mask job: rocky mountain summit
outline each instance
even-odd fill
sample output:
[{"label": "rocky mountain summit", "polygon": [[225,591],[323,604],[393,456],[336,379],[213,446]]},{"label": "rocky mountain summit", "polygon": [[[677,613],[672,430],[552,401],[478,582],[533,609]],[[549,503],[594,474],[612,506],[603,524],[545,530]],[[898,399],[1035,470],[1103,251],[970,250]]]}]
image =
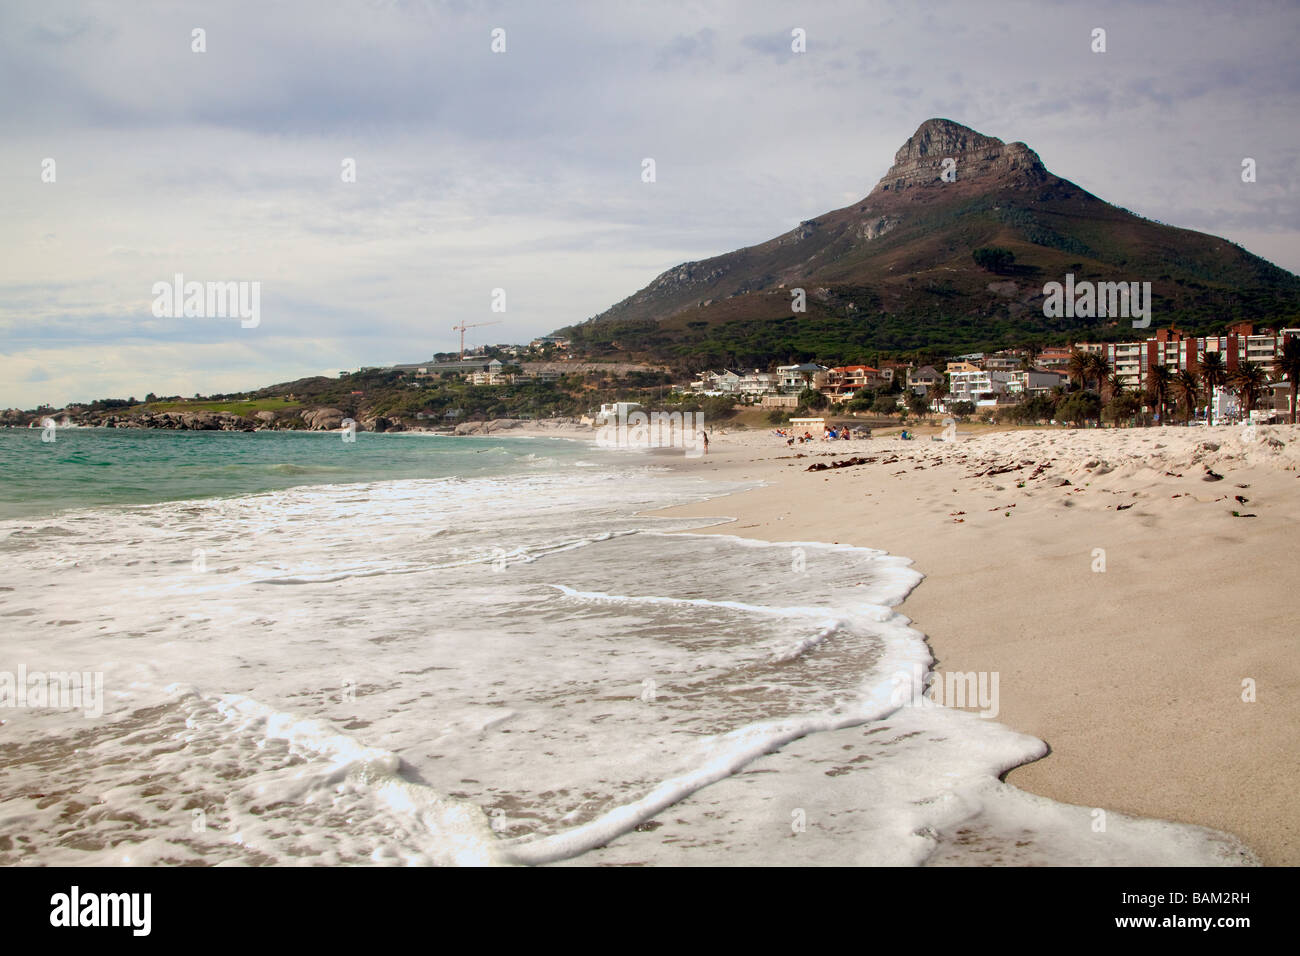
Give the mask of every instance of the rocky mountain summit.
[{"label": "rocky mountain summit", "polygon": [[[863,200],[809,219],[766,242],[669,269],[607,311],[563,331],[591,356],[620,354],[651,361],[697,355],[699,364],[759,365],[800,355],[828,354],[828,344],[843,345],[848,352],[933,349],[958,352],[1083,332],[1097,324],[1092,318],[1062,320],[1043,314],[1043,285],[1072,273],[1078,280],[1151,282],[1155,325],[1207,331],[1233,321],[1284,322],[1300,316],[1300,278],[1220,238],[1146,219],[1103,200],[1047,169],[1036,152],[1023,142],[1005,142],[943,117],[925,120],[895,153],[893,164]],[[974,249],[992,245],[1011,252],[1010,266],[993,273],[972,258]],[[806,311],[792,307],[792,295],[801,288],[806,293]],[[1124,332],[1112,318],[1107,335]]]},{"label": "rocky mountain summit", "polygon": [[950,183],[943,179],[947,160],[952,182],[989,181],[1030,184],[1043,182],[1050,176],[1036,153],[1022,142],[1006,143],[994,137],[987,136],[947,119],[931,119],[924,122],[896,153],[894,163],[872,192],[871,196],[886,192],[898,193],[909,188],[921,186],[943,187]]}]

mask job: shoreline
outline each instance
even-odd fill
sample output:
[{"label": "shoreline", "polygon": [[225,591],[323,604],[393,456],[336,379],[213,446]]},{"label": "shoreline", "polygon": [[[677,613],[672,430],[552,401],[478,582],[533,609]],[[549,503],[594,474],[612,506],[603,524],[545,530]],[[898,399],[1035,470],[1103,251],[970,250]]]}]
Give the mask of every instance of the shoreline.
[{"label": "shoreline", "polygon": [[[917,441],[881,438],[789,447],[766,431],[716,431],[707,457],[663,457],[675,473],[765,483],[729,496],[722,507],[712,500],[653,512],[674,518],[725,514],[735,520],[691,533],[732,535],[778,542],[815,540],[878,549],[909,558],[925,578],[896,609],[924,634],[939,672],[991,672],[1001,675],[1002,700],[997,722],[1047,742],[1048,754],[1005,773],[1007,784],[1059,802],[1211,828],[1243,839],[1266,866],[1300,864],[1300,803],[1290,778],[1300,720],[1300,668],[1293,654],[1294,624],[1284,606],[1300,528],[1300,428],[1267,426],[1246,442],[1239,427],[1108,430],[1018,430],[960,434],[954,442],[931,441],[939,429],[919,428]],[[875,460],[813,473],[806,467],[854,457]]]},{"label": "shoreline", "polygon": [[[995,723],[1046,742],[1046,756],[1010,768],[1000,779],[1024,792],[1067,804],[1210,828],[1241,839],[1265,865],[1294,865],[1300,858],[1300,804],[1290,787],[1294,735],[1300,728],[1300,669],[1290,652],[1295,628],[1283,604],[1300,523],[1300,428],[1270,425],[1245,443],[1239,429],[975,430],[938,442],[938,429],[917,428],[918,441],[886,437],[789,447],[766,430],[714,428],[709,454],[687,459],[680,449],[651,449],[633,457],[677,476],[750,483],[750,487],[643,514],[720,519],[689,531],[782,543],[821,542],[876,549],[908,560],[924,577],[894,609],[925,639],[937,672],[998,673],[1003,697]],[[830,739],[790,744],[762,767],[831,761],[850,733]],[[562,438],[599,448],[593,431],[576,428],[505,429],[479,438]],[[1258,702],[1240,702],[1242,676],[1258,682]],[[757,761],[723,789],[729,794],[757,769]],[[799,589],[815,585],[815,574],[793,581]],[[1110,566],[1095,570],[1097,547]]]}]

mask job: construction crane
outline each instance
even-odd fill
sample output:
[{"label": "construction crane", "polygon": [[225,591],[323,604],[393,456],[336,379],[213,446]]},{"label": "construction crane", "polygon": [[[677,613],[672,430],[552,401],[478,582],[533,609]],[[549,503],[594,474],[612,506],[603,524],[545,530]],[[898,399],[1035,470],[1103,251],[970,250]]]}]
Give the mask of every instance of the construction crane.
[{"label": "construction crane", "polygon": [[452,326],[453,331],[460,331],[460,358],[463,362],[465,349],[464,336],[465,330],[482,326],[497,324],[501,324],[501,320],[496,320],[484,323],[467,324],[462,321],[462,324]]}]

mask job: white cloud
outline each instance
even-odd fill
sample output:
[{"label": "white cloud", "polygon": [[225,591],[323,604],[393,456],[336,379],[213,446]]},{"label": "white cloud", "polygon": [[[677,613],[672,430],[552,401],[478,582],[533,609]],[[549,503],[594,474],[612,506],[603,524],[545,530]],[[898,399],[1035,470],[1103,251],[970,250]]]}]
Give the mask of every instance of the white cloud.
[{"label": "white cloud", "polygon": [[[0,10],[0,251],[0,405],[26,405],[146,392],[227,391],[339,368],[424,358],[455,345],[454,322],[504,319],[480,333],[492,341],[523,340],[603,311],[672,265],[754,243],[868,193],[917,124],[936,114],[1036,148],[1050,169],[1111,201],[1151,217],[1227,235],[1285,267],[1300,270],[1300,230],[1293,218],[1297,135],[1291,111],[1300,78],[1291,43],[1300,14],[1280,7],[1252,21],[1213,4],[1009,3],[991,13],[975,4],[789,4],[741,2],[617,5],[374,3],[329,10],[308,2],[267,5],[250,1],[212,6],[13,3]],[[259,330],[151,318],[150,286],[179,272],[196,279],[262,280],[264,325]],[[1258,159],[1261,181],[1244,190],[1235,169],[1246,154]],[[490,289],[507,288],[510,310],[504,317],[487,312]],[[1093,55],[1087,43],[1093,26],[1107,27],[1109,52]],[[489,29],[507,28],[508,53],[489,52]],[[208,29],[208,53],[189,52],[191,27]],[[807,54],[787,53],[793,26],[807,30]],[[640,160],[655,157],[659,182],[640,182]],[[42,158],[58,160],[56,184],[39,181]],[[357,159],[358,182],[340,182],[342,158]]]}]

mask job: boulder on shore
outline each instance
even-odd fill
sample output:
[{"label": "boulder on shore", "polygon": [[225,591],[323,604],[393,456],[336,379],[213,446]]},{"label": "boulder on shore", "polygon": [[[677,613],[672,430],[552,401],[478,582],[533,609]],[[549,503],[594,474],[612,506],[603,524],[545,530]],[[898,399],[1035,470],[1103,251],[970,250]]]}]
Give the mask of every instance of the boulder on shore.
[{"label": "boulder on shore", "polygon": [[518,428],[525,424],[524,420],[514,419],[496,419],[482,422],[464,422],[455,426],[454,434],[459,436],[470,435],[485,435],[500,431]]},{"label": "boulder on shore", "polygon": [[331,430],[340,428],[345,415],[340,409],[329,407],[318,407],[302,411],[301,417],[310,430]]}]

